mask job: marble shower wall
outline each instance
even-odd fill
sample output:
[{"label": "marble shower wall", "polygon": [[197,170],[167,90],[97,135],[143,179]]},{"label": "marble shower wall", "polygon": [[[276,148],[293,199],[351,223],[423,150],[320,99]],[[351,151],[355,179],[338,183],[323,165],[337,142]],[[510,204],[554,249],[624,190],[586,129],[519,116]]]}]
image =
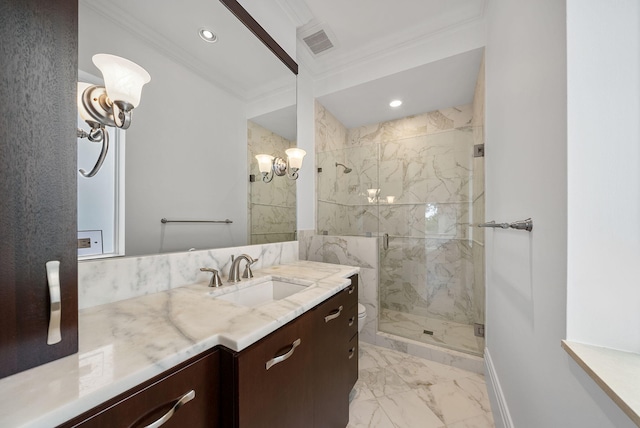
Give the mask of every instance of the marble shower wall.
[{"label": "marble shower wall", "polygon": [[[482,201],[474,171],[473,145],[480,126],[474,119],[472,104],[448,108],[391,121],[346,130],[324,107],[316,103],[316,125],[319,131],[317,142],[317,162],[322,171],[318,176],[318,233],[331,235],[380,236],[389,234],[389,249],[380,252],[380,307],[466,324],[477,323],[483,313],[484,300],[475,284],[482,275],[474,271],[474,258],[482,253],[474,250],[474,232],[471,226]],[[343,163],[354,170],[349,175],[335,166],[335,162]],[[474,207],[472,202],[476,199],[479,203]]]},{"label": "marble shower wall", "polygon": [[248,121],[248,156],[249,174],[255,175],[257,181],[249,183],[248,212],[250,240],[250,244],[261,244],[295,240],[296,218],[296,182],[285,177],[274,177],[270,183],[262,182],[255,154],[268,154],[286,159],[285,150],[291,147],[295,147],[296,143],[288,140],[251,121]]}]

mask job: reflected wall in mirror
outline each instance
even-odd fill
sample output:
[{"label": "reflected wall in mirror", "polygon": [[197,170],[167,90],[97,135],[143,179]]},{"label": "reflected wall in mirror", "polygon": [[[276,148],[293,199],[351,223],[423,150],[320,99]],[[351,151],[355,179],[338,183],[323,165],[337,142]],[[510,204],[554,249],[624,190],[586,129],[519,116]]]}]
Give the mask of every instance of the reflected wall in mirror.
[{"label": "reflected wall in mirror", "polygon": [[250,179],[249,203],[251,244],[260,244],[295,240],[296,222],[296,181],[290,179],[286,176],[274,177],[272,181],[265,183],[262,179],[255,156],[259,154],[268,154],[274,156],[286,157],[285,150],[296,146],[296,136],[295,129],[290,127],[291,119],[295,119],[295,112],[287,111],[292,109],[284,109],[273,114],[257,117],[248,121],[248,160]]},{"label": "reflected wall in mirror", "polygon": [[[294,137],[286,138],[289,144],[295,145],[296,76],[220,2],[213,0],[191,0],[187,9],[182,3],[165,0],[113,1],[79,0],[79,69],[90,74],[100,75],[90,60],[95,53],[110,53],[136,62],[148,71],[153,80],[143,88],[142,101],[133,114],[132,126],[127,130],[125,154],[125,252],[128,256],[244,245],[251,242],[249,189],[248,140],[248,119],[275,134],[284,133],[265,119],[281,116],[273,112],[294,111],[294,116],[288,116],[288,128]],[[233,220],[231,224],[177,222],[162,224],[161,218],[176,220]],[[206,27],[217,35],[217,43],[207,43],[200,38],[198,31]],[[295,181],[284,204],[295,206]],[[282,239],[291,239],[295,223],[295,208],[289,224],[290,230]],[[262,195],[260,201],[279,199]],[[267,188],[261,190],[280,192],[275,186]]]}]

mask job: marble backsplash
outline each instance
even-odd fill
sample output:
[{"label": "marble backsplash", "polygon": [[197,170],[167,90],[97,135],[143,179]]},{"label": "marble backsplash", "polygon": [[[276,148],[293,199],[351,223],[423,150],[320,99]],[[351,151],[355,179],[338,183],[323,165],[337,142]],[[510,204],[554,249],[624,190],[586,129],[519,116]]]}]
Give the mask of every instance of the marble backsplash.
[{"label": "marble backsplash", "polygon": [[274,265],[292,262],[298,260],[298,241],[246,246],[155,255],[88,260],[78,262],[78,289],[79,309],[87,308],[166,290],[184,285],[209,281],[212,274],[200,271],[201,266],[220,270],[223,281],[226,281],[231,263],[231,255],[247,254],[259,260],[252,266],[255,270]]}]

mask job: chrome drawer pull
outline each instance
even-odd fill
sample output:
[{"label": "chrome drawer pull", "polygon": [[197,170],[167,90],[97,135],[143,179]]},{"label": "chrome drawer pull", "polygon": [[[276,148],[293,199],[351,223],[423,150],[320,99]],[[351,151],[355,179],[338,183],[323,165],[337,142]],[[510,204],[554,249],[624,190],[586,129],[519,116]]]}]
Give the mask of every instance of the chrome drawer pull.
[{"label": "chrome drawer pull", "polygon": [[167,422],[182,406],[190,401],[195,398],[195,391],[191,390],[181,397],[175,404],[166,414],[156,421],[143,428],[157,428],[161,426]]},{"label": "chrome drawer pull", "polygon": [[47,278],[49,290],[50,302],[50,317],[48,330],[47,343],[49,345],[53,345],[62,341],[60,328],[61,318],[61,302],[60,279],[59,271],[60,261],[48,261],[46,264]]},{"label": "chrome drawer pull", "polygon": [[342,304],[337,310],[332,311],[329,315],[325,316],[325,322],[328,322],[334,319],[339,317],[343,309],[343,308]]},{"label": "chrome drawer pull", "polygon": [[348,294],[351,295],[355,289],[355,286],[351,285],[353,286],[350,286],[348,290]]},{"label": "chrome drawer pull", "polygon": [[288,352],[280,356],[274,358],[266,362],[266,370],[268,370],[275,365],[282,362],[286,360],[292,356],[294,352],[296,347],[298,347],[301,343],[301,339],[299,338],[292,343],[291,348]]},{"label": "chrome drawer pull", "polygon": [[349,322],[348,326],[351,327],[353,325],[355,321],[355,317],[351,317],[349,320]]},{"label": "chrome drawer pull", "polygon": [[354,347],[350,349],[349,350],[349,355],[348,359],[352,359],[355,354],[355,347]]}]

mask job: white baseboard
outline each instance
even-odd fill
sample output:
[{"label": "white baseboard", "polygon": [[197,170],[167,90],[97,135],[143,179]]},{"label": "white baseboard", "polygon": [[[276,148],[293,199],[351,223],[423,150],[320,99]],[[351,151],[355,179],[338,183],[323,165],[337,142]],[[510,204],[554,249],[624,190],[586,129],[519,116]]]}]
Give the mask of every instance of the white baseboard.
[{"label": "white baseboard", "polygon": [[515,428],[509,412],[508,407],[495,370],[490,354],[489,349],[485,348],[484,352],[485,366],[485,373],[488,377],[487,382],[489,397],[492,404],[494,421],[497,428]]}]

